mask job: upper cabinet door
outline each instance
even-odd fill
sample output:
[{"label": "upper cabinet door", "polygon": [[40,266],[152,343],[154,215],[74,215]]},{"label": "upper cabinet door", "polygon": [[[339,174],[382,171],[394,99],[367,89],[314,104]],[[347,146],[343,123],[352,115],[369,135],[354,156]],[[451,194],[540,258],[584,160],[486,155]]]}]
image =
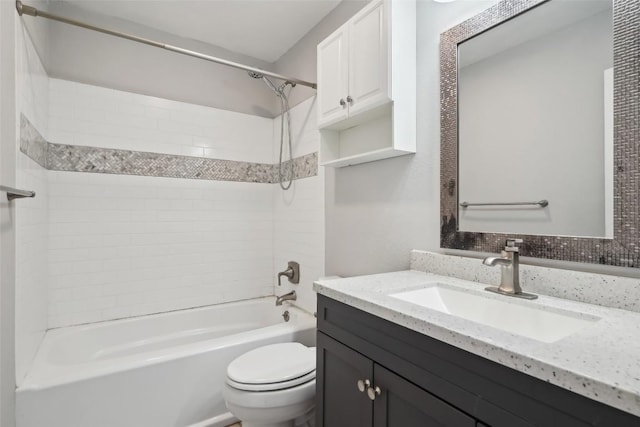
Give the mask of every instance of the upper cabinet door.
[{"label": "upper cabinet door", "polygon": [[390,63],[388,53],[388,36],[384,0],[375,0],[367,6],[349,22],[349,94],[351,101],[349,106],[351,115],[382,105],[390,100],[389,91],[389,69]]},{"label": "upper cabinet door", "polygon": [[339,29],[318,45],[317,51],[318,81],[318,98],[319,124],[327,124],[348,118],[348,107],[346,98],[348,94],[348,26],[345,25]]}]

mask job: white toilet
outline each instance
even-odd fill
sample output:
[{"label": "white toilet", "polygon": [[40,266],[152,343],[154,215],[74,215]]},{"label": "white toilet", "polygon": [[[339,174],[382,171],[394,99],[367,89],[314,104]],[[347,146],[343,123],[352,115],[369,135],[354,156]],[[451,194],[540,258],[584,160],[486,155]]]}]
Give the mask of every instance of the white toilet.
[{"label": "white toilet", "polygon": [[243,354],[230,363],[227,369],[227,377],[224,389],[224,397],[226,405],[233,415],[240,419],[243,427],[314,427],[316,347],[307,347],[299,343],[280,343],[260,347]]}]

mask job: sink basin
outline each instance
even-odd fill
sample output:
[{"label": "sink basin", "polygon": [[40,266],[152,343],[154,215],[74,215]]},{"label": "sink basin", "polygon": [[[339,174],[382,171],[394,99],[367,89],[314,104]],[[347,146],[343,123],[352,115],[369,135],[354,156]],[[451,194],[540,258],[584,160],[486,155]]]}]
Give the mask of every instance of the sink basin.
[{"label": "sink basin", "polygon": [[472,291],[441,283],[433,282],[423,288],[390,294],[391,297],[434,310],[539,341],[547,343],[552,343],[581,330],[598,321],[598,317],[585,314],[552,308],[548,309],[538,303],[529,303],[506,296],[498,297],[484,296],[481,291]]}]

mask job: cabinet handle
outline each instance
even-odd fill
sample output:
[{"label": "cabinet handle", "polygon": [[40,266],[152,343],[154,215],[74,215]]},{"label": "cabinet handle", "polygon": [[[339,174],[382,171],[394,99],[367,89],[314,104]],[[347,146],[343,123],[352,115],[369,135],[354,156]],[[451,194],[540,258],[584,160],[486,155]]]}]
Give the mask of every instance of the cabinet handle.
[{"label": "cabinet handle", "polygon": [[344,99],[340,99],[339,103],[343,108],[346,104],[346,103]]},{"label": "cabinet handle", "polygon": [[357,387],[360,392],[366,392],[364,391],[371,387],[369,386],[371,385],[370,380],[367,379],[363,380],[361,379],[357,381]]},{"label": "cabinet handle", "polygon": [[353,103],[353,99],[349,94],[346,99],[349,104],[352,104]]},{"label": "cabinet handle", "polygon": [[375,400],[377,396],[379,396],[381,393],[381,389],[377,386],[376,385],[375,389],[372,387],[368,387],[367,390],[367,394],[370,400]]}]

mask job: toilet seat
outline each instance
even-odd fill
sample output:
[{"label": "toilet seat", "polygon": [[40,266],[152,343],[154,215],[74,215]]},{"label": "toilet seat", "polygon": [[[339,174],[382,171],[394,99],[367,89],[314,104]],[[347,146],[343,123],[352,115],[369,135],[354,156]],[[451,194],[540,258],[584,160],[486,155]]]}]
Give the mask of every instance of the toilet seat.
[{"label": "toilet seat", "polygon": [[307,347],[299,343],[279,343],[265,346],[252,350],[240,356],[230,363],[227,369],[227,384],[237,390],[254,391],[275,391],[294,387],[315,380],[315,347]]},{"label": "toilet seat", "polygon": [[316,373],[314,369],[313,371],[307,374],[295,379],[287,381],[263,384],[254,384],[237,382],[227,378],[227,384],[236,389],[246,391],[275,391],[289,388],[304,384],[315,379],[316,377]]}]

